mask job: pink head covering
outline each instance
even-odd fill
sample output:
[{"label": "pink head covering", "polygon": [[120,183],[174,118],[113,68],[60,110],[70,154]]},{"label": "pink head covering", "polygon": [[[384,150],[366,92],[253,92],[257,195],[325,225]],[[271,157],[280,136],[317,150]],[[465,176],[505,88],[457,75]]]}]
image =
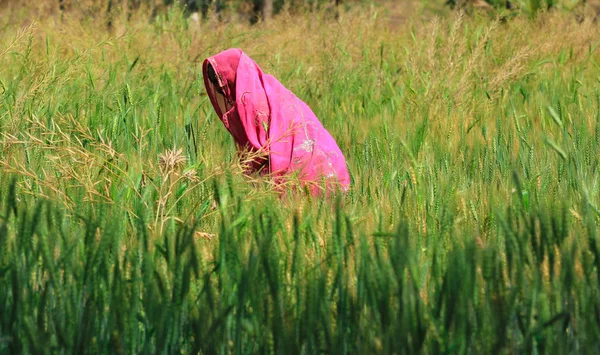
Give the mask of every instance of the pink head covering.
[{"label": "pink head covering", "polygon": [[285,177],[296,175],[303,185],[311,183],[311,191],[316,195],[320,190],[317,185],[324,181],[329,190],[335,186],[341,187],[343,191],[347,190],[350,180],[345,158],[334,140],[307,105],[279,82],[275,77],[263,73],[260,67],[240,49],[228,49],[204,61],[203,66],[204,82],[213,107],[226,128],[232,135],[239,149],[253,152],[264,153],[266,159],[257,159],[250,167],[251,171],[258,171],[272,175],[277,182],[285,181]]}]

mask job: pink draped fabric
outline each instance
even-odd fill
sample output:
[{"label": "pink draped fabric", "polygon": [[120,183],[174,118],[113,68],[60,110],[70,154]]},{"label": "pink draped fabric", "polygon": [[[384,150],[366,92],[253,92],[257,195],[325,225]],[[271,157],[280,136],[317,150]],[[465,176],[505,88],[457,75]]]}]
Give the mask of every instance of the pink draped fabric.
[{"label": "pink draped fabric", "polygon": [[236,48],[226,50],[205,60],[203,64],[204,82],[213,107],[226,128],[233,137],[240,151],[263,153],[266,158],[253,161],[250,167],[251,171],[273,176],[276,182],[288,181],[292,177],[296,178],[304,185],[308,185],[313,194],[318,194],[324,185],[328,191],[336,187],[346,191],[350,183],[350,179],[345,159],[334,139],[323,126],[309,107],[271,75],[263,73],[260,67],[241,50]]}]

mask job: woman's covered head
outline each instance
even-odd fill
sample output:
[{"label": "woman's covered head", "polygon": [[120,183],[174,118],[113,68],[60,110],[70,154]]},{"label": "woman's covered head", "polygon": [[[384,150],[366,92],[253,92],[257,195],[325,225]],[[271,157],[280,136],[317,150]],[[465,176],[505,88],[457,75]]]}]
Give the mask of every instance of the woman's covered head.
[{"label": "woman's covered head", "polygon": [[214,69],[212,65],[209,62],[207,71],[209,80],[219,94],[224,95],[225,95],[222,88],[221,87]]},{"label": "woman's covered head", "polygon": [[243,53],[240,49],[229,49],[214,56],[206,59],[203,64],[203,73],[205,85],[207,92],[218,115],[221,117],[231,109],[236,98],[236,77],[240,59]]}]

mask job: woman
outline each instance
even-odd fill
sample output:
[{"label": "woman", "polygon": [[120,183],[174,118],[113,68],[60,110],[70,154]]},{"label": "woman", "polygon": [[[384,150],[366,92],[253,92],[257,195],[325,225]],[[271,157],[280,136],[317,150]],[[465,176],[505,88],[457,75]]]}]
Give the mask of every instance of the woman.
[{"label": "woman", "polygon": [[329,192],[339,186],[343,191],[347,191],[350,181],[345,159],[335,141],[307,105],[281,84],[275,77],[263,73],[260,67],[240,49],[229,49],[207,59],[203,62],[203,73],[205,85],[212,104],[217,114],[236,142],[238,149],[262,157],[253,159],[250,165],[250,171],[272,175],[277,183],[298,179],[302,185],[308,185],[313,194],[321,192],[322,181]]}]

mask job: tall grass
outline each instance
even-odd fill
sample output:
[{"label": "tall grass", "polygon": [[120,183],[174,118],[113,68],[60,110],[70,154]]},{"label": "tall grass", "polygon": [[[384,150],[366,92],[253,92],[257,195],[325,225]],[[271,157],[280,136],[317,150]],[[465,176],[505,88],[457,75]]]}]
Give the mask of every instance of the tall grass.
[{"label": "tall grass", "polygon": [[[336,22],[320,16],[292,17],[281,15],[268,24],[217,26],[214,22],[190,23],[174,9],[151,24],[140,22],[109,35],[93,23],[68,22],[56,27],[49,19],[27,28],[13,28],[0,39],[0,114],[2,194],[0,226],[0,352],[232,353],[383,353],[597,352],[600,324],[598,227],[600,128],[598,78],[598,27],[558,14],[544,14],[531,21],[520,19],[507,23],[460,17],[408,22],[397,31],[389,31],[385,15],[371,8],[354,13],[343,13]],[[279,200],[266,180],[241,175],[232,140],[212,110],[203,89],[200,66],[205,57],[232,46],[241,47],[268,72],[273,74],[311,106],[345,153],[354,182],[348,195],[327,200],[298,195]]]}]

